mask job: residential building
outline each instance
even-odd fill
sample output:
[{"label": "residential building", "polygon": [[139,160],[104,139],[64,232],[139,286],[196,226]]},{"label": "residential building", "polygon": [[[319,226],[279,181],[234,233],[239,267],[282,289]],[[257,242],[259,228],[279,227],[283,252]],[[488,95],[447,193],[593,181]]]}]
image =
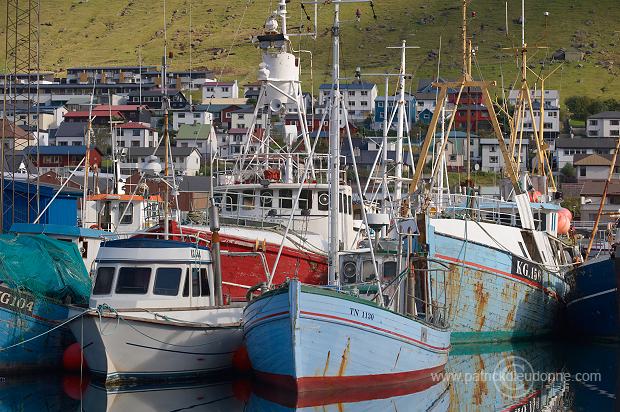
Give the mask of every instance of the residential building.
[{"label": "residential building", "polygon": [[93,107],[93,111],[100,113],[108,112],[108,118],[110,112],[115,113],[120,113],[125,121],[130,122],[136,122],[151,123],[151,112],[146,105],[132,105],[134,104],[117,105],[101,104]]},{"label": "residential building", "polygon": [[179,90],[200,90],[205,82],[213,81],[213,73],[209,71],[193,71],[169,71],[168,74],[173,80],[168,84],[174,85]]},{"label": "residential building", "polygon": [[[467,140],[467,133],[462,131],[451,131],[448,137],[448,142],[446,143],[445,152],[446,165],[450,171],[463,171],[463,168],[467,166],[466,148]],[[473,169],[475,164],[481,164],[480,143],[480,139],[478,135],[474,134],[470,134],[470,144],[469,148],[470,154],[470,162]],[[436,132],[435,142],[436,152],[440,149],[442,136],[442,132]],[[426,160],[430,160],[430,155]]]},{"label": "residential building", "polygon": [[0,138],[4,143],[5,147],[4,148],[5,151],[15,151],[24,149],[31,145],[36,144],[36,141],[34,136],[23,128],[19,126],[14,125],[13,122],[8,121],[5,117],[0,120]]},{"label": "residential building", "polygon": [[203,102],[208,99],[213,98],[231,98],[235,99],[239,97],[239,89],[238,84],[236,80],[231,82],[211,81],[207,81],[203,83],[202,90],[202,96]]},{"label": "residential building", "polygon": [[262,86],[260,82],[255,82],[257,83],[249,83],[244,85],[244,98],[257,100],[259,96],[261,87]]},{"label": "residential building", "polygon": [[[231,112],[229,113],[231,114],[230,121],[230,129],[243,129],[250,128],[254,120],[255,106],[247,106]],[[255,123],[255,127],[260,128],[266,128],[268,118],[268,114],[264,114],[262,109],[259,109],[256,116]]]},{"label": "residential building", "polygon": [[[128,103],[134,105],[144,105],[153,110],[162,110],[163,94],[162,89],[155,88],[150,90],[134,91],[128,93]],[[169,102],[169,109],[181,109],[187,106],[187,100],[184,94],[178,90],[173,88],[169,88],[164,90]]]},{"label": "residential building", "polygon": [[[407,93],[405,95],[405,129],[409,131],[417,121],[416,102],[416,97]],[[385,96],[378,96],[374,103],[375,110],[374,115],[374,121],[373,128],[380,131],[383,127],[384,116],[386,111],[385,108]],[[387,105],[387,116],[388,122],[394,109],[398,104],[399,98],[398,96],[388,96]],[[396,112],[391,128],[396,129],[398,120],[398,115]]]},{"label": "residential building", "polygon": [[218,144],[215,129],[211,124],[195,124],[191,125],[182,123],[174,140],[175,147],[184,147],[197,148],[204,159],[211,157],[209,156],[216,153]]},{"label": "residential building", "polygon": [[56,131],[53,138],[51,138],[49,144],[57,146],[80,146],[84,145],[84,139],[88,126],[87,122],[63,122]]},{"label": "residential building", "polygon": [[[582,203],[580,209],[581,221],[586,222],[591,222],[595,221],[602,199],[602,195],[605,185],[605,181],[589,181],[584,183],[580,193]],[[620,210],[620,181],[614,179],[608,186],[607,191],[607,195],[600,218],[600,224],[604,224],[616,221],[617,218],[611,214],[617,214]]]},{"label": "residential building", "polygon": [[[575,154],[573,164],[576,170],[576,176],[579,181],[590,180],[607,180],[613,154],[594,154]],[[620,178],[620,158],[617,158],[613,178],[616,179]]]},{"label": "residential building", "polygon": [[[38,146],[31,146],[23,151],[30,157],[32,162],[38,169],[40,173],[45,173],[52,171],[58,174],[62,174],[63,169],[69,169],[74,170],[86,156],[86,146],[81,145],[79,146]],[[102,153],[98,148],[91,146],[89,156],[89,163],[91,167],[101,167]]]},{"label": "residential building", "polygon": [[[481,171],[488,172],[498,172],[503,170],[505,163],[496,138],[480,138],[481,167]],[[529,164],[528,161],[528,153],[529,141],[524,139],[521,144],[520,159],[520,170],[526,170]]]},{"label": "residential building", "polygon": [[[199,173],[201,162],[201,155],[197,148],[191,147],[176,147],[172,146],[170,151],[169,166],[170,173],[174,172],[175,175],[184,175],[193,176]],[[136,172],[140,172],[144,164],[153,153],[153,148],[136,147],[132,147],[127,150],[125,159],[120,163],[121,173],[130,175]],[[159,146],[155,153],[162,167],[162,172],[164,169],[164,163],[165,147]]]},{"label": "residential building", "polygon": [[209,110],[209,105],[196,105],[192,106],[189,106],[183,109],[172,111],[172,130],[179,130],[182,125],[190,125],[197,124],[202,125],[213,124],[213,114]]},{"label": "residential building", "polygon": [[608,111],[596,114],[589,117],[587,119],[586,127],[587,137],[620,138],[620,111]]},{"label": "residential building", "polygon": [[118,125],[115,128],[116,141],[119,147],[155,147],[158,143],[158,133],[155,129],[151,128],[149,124],[137,122],[130,122]]},{"label": "residential building", "polygon": [[[544,95],[545,103],[549,102],[551,106],[560,107],[560,95],[558,90],[546,89]],[[520,91],[519,89],[515,89],[510,91],[508,98],[509,105],[514,106],[517,104]],[[530,90],[530,98],[533,103],[537,101],[540,105],[541,92],[540,89]]]},{"label": "residential building", "polygon": [[558,170],[562,169],[567,164],[573,164],[575,154],[612,154],[616,144],[616,140],[612,138],[599,138],[595,139],[589,138],[558,138],[555,142],[555,153]]},{"label": "residential building", "polygon": [[141,79],[140,74],[155,71],[157,66],[98,66],[96,67],[75,67],[67,69],[66,83],[71,84],[88,84],[92,85],[95,82],[101,84],[115,84],[140,83]]},{"label": "residential building", "polygon": [[123,122],[127,120],[120,111],[100,110],[85,110],[83,111],[66,112],[64,115],[64,123],[69,123],[73,122],[82,123],[87,123],[92,117],[92,125],[109,125],[111,120],[113,122]]},{"label": "residential building", "polygon": [[[255,152],[259,148],[260,140],[264,133],[264,129],[255,129],[253,134],[250,136],[247,129],[239,129],[231,128],[224,134],[220,134],[217,146],[219,155],[223,157],[241,154],[246,146],[248,147],[248,152],[251,153]],[[249,145],[248,143],[248,139],[250,139]]]},{"label": "residential building", "polygon": [[[374,113],[374,104],[378,94],[376,84],[372,83],[356,82],[351,83],[344,83],[340,85],[340,89],[343,96],[344,104],[348,109],[347,114],[349,122],[359,122],[363,121]],[[332,89],[332,84],[320,84],[319,91],[318,106],[325,106],[330,97]]]},{"label": "residential building", "polygon": [[[547,141],[551,141],[557,138],[560,132],[560,95],[558,90],[544,90],[544,107],[543,136]],[[541,105],[541,89],[537,90],[531,90],[530,95],[532,102],[532,111],[534,115],[533,119],[528,105],[526,104],[523,121],[523,127],[524,135],[532,139],[534,135],[534,127],[540,131]],[[518,102],[519,90],[511,90],[508,97],[508,102],[511,106],[515,106]]]}]

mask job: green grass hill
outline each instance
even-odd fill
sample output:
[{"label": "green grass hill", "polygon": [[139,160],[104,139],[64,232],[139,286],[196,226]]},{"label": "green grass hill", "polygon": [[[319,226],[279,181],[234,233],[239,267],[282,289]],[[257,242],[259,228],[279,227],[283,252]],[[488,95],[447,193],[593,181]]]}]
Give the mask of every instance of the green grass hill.
[{"label": "green grass hill", "polygon": [[[61,73],[68,67],[102,65],[138,64],[140,55],[144,65],[158,65],[161,61],[164,39],[164,1],[158,0],[41,0],[41,69]],[[399,59],[398,50],[389,50],[385,46],[397,46],[403,38],[412,46],[421,48],[408,50],[408,68],[417,78],[433,76],[436,72],[440,38],[442,43],[440,72],[443,77],[457,76],[460,70],[460,0],[375,0],[376,21],[368,4],[342,5],[342,76],[352,75],[357,65],[367,72],[396,71]],[[616,30],[620,15],[618,0],[526,0],[526,39],[531,47],[530,64],[533,71],[547,73],[558,65],[550,60],[556,49],[578,49],[585,53],[585,61],[566,63],[546,82],[546,87],[560,89],[563,98],[573,95],[620,98],[620,47],[620,31]],[[165,23],[169,48],[174,54],[171,69],[188,69],[191,60],[193,69],[210,68],[222,79],[238,78],[241,83],[255,80],[260,54],[250,42],[250,37],[260,33],[264,21],[277,4],[277,0],[229,1],[199,0],[167,0]],[[505,2],[497,0],[473,0],[470,5],[470,31],[478,51],[473,71],[476,78],[494,80],[508,88],[516,79],[515,52],[506,49],[520,44],[520,0],[508,0],[508,34],[505,30]],[[312,52],[312,73],[309,53],[302,53],[304,89],[309,89],[329,79],[331,54],[330,31],[333,5],[323,4],[318,7],[319,24],[317,40],[307,36],[294,39],[295,47]],[[307,31],[308,23],[297,0],[292,0],[288,5],[290,31]],[[6,8],[2,6],[0,11],[1,39],[6,37],[5,18]],[[0,67],[4,72],[4,40],[0,45]],[[361,21],[356,23],[355,12],[361,10]],[[305,6],[308,13],[313,14],[313,6]],[[190,42],[190,2],[192,34]]]}]

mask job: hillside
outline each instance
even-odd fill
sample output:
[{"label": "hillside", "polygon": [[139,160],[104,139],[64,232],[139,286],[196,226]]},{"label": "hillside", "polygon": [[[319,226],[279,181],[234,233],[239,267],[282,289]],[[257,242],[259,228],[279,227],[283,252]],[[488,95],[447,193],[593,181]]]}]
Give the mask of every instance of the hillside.
[{"label": "hillside", "polygon": [[[140,55],[144,65],[159,65],[163,48],[163,2],[146,0],[42,0],[41,21],[41,69],[62,73],[68,66],[138,64]],[[460,69],[460,0],[375,0],[377,20],[373,20],[371,8],[365,4],[342,6],[342,76],[351,75],[357,65],[367,72],[395,70],[398,64],[398,51],[384,48],[397,45],[402,38],[421,49],[408,50],[408,69],[418,77],[431,77],[436,71],[439,36],[443,36],[441,76],[448,77],[458,74]],[[596,97],[620,97],[619,69],[620,57],[620,32],[613,30],[620,16],[617,0],[552,0],[536,1],[526,0],[526,38],[531,45],[547,45],[548,49],[532,48],[530,55],[533,70],[540,72],[543,63],[556,49],[576,47],[587,53],[586,60],[580,63],[566,63],[546,84],[546,88],[560,88],[563,98],[581,94]],[[167,0],[166,24],[169,49],[173,51],[172,69],[187,69],[190,64],[190,46],[193,69],[210,68],[224,79],[238,78],[241,83],[254,80],[260,56],[249,40],[252,35],[258,34],[269,12],[275,8],[276,0],[232,1],[191,0],[193,32],[191,46],[189,35],[189,0]],[[509,33],[505,33],[504,0],[474,0],[469,9],[477,13],[470,21],[470,30],[479,49],[474,77],[501,82],[501,73],[506,87],[515,80],[514,52],[502,49],[520,44],[520,29],[517,23],[520,12],[520,0],[509,0],[508,5]],[[330,28],[333,6],[327,4],[319,6],[319,35],[316,40],[306,37],[296,38],[295,44],[313,54],[313,76],[310,75],[309,54],[303,53],[305,90],[328,79],[331,49]],[[300,9],[298,0],[293,0],[288,4],[291,30],[307,22]],[[6,9],[1,7],[2,38],[6,37],[4,25]],[[0,46],[0,67],[4,68],[4,40]],[[355,22],[355,11],[358,7],[362,13],[361,23]],[[548,72],[557,63],[547,63],[543,71]],[[544,11],[550,14],[545,21]],[[305,6],[311,14],[311,6]]]}]

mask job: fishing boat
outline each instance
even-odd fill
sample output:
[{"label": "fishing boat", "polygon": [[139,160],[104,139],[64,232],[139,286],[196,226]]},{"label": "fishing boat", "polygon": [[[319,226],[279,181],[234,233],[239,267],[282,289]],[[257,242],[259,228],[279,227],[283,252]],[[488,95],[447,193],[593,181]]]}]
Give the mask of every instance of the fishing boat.
[{"label": "fishing boat", "polygon": [[613,155],[608,177],[605,183],[598,211],[584,256],[584,263],[576,266],[568,275],[571,288],[566,309],[566,329],[572,335],[581,338],[616,340],[620,339],[620,309],[618,301],[618,288],[620,280],[620,265],[618,253],[618,245],[620,241],[619,222],[610,223],[605,231],[605,237],[611,246],[611,253],[602,253],[590,259],[593,243],[599,232],[599,223],[606,200],[608,187],[614,173],[614,167],[620,146],[619,138]]},{"label": "fishing boat", "polygon": [[96,275],[88,312],[82,318],[71,323],[71,330],[81,346],[90,371],[110,385],[118,384],[131,380],[163,380],[217,373],[231,368],[233,352],[240,346],[242,337],[241,323],[242,305],[224,304],[218,297],[211,253],[207,248],[188,242],[141,237],[109,241],[102,244],[96,262]]},{"label": "fishing boat", "polygon": [[[420,151],[420,159],[426,159],[435,138],[437,125],[447,101],[447,93],[450,88],[458,90],[454,110],[458,110],[462,94],[473,88],[482,94],[482,102],[489,112],[489,119],[498,142],[510,188],[510,200],[486,198],[469,186],[461,193],[447,195],[440,190],[435,192],[437,175],[443,175],[442,167],[447,139],[443,137],[436,150],[437,158],[433,160],[430,188],[420,184],[423,168],[417,167],[411,181],[408,202],[413,205],[417,215],[417,230],[422,252],[432,259],[430,268],[436,267],[438,261],[449,267],[449,277],[444,290],[440,285],[439,296],[445,296],[449,306],[449,320],[452,330],[451,343],[488,342],[527,338],[550,334],[558,324],[557,320],[569,287],[565,277],[576,257],[574,248],[563,234],[569,229],[565,222],[559,225],[561,208],[552,202],[535,202],[527,174],[519,175],[518,162],[515,158],[514,147],[505,141],[488,88],[489,82],[474,80],[470,73],[471,44],[467,47],[467,1],[463,1],[463,76],[454,82],[434,82],[438,90],[438,100],[426,137]],[[445,137],[450,135],[454,120],[453,115],[449,121]]]},{"label": "fishing boat", "polygon": [[39,234],[0,234],[0,253],[2,260],[0,267],[0,320],[2,324],[0,331],[0,370],[12,373],[23,373],[40,369],[57,368],[61,366],[64,350],[73,340],[70,332],[65,324],[69,316],[69,303],[80,304],[88,301],[91,283],[80,253],[74,244],[58,240]]},{"label": "fishing boat", "polygon": [[[261,87],[254,112],[249,120],[245,144],[235,153],[215,159],[213,163],[213,196],[220,210],[221,228],[219,235],[222,249],[234,252],[255,253],[244,258],[222,256],[224,293],[236,300],[244,300],[248,289],[258,283],[275,284],[284,282],[287,278],[296,277],[307,284],[325,284],[327,280],[327,251],[329,195],[327,156],[311,152],[311,142],[300,78],[300,57],[293,54],[290,36],[287,30],[287,1],[280,0],[276,11],[266,20],[264,33],[252,39],[262,54],[257,77]],[[354,228],[352,190],[348,184],[341,184],[339,195],[341,199],[340,239],[345,249],[354,247],[356,233]],[[172,233],[192,233],[208,242],[212,233],[203,225],[183,225],[170,229]],[[314,133],[318,136],[327,128],[326,111]],[[264,276],[263,261],[270,267],[277,266],[277,272]],[[346,171],[340,171],[340,178],[346,181]],[[330,128],[341,129],[341,125],[332,124]]]},{"label": "fishing boat", "polygon": [[[423,306],[434,305],[434,309],[418,312],[416,307],[415,276],[408,255],[404,263],[408,269],[390,279],[385,276],[385,263],[378,268],[372,244],[367,251],[373,278],[358,284],[358,270],[350,265],[340,274],[348,254],[341,251],[339,216],[342,210],[339,186],[340,161],[339,152],[340,144],[339,121],[341,111],[346,113],[339,87],[339,1],[334,1],[333,50],[333,88],[331,100],[329,204],[329,246],[328,286],[308,285],[295,278],[282,286],[274,288],[249,302],[243,313],[244,339],[254,372],[260,380],[299,392],[316,391],[326,393],[370,385],[385,387],[403,385],[441,372],[445,365],[450,347],[449,334],[445,320],[445,307],[438,304],[425,288]],[[385,216],[375,216],[370,220],[363,209],[366,236],[370,239],[370,224],[378,229],[385,224]],[[429,273],[423,270],[417,274],[428,285]],[[362,288],[366,289],[366,296],[359,295]]]}]

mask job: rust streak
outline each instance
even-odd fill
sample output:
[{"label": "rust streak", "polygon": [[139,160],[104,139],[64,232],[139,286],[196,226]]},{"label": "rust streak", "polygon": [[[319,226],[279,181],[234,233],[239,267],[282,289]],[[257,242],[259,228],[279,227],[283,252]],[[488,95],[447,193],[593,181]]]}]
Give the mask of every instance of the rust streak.
[{"label": "rust streak", "polygon": [[477,357],[476,367],[475,369],[478,379],[475,379],[475,386],[473,392],[473,400],[474,404],[479,406],[482,405],[486,395],[488,395],[488,388],[486,380],[481,378],[485,372],[485,365],[481,355],[476,355]]},{"label": "rust streak", "polygon": [[350,338],[347,339],[347,344],[343,353],[341,360],[340,366],[338,372],[338,376],[343,376],[345,372],[348,361],[349,354],[350,350]]},{"label": "rust streak", "polygon": [[484,325],[486,318],[485,314],[489,299],[489,293],[485,291],[482,282],[477,282],[475,285],[476,311],[476,326],[478,331],[481,331]]}]

